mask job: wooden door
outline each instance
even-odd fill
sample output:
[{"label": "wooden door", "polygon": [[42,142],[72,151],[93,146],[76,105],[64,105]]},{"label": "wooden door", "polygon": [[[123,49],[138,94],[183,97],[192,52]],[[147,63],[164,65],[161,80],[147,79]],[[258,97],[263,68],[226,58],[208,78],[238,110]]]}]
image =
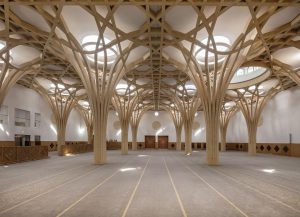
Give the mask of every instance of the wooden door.
[{"label": "wooden door", "polygon": [[168,149],[168,136],[158,136],[158,148],[161,149]]},{"label": "wooden door", "polygon": [[155,146],[155,136],[145,136],[145,148],[153,148],[154,150]]}]

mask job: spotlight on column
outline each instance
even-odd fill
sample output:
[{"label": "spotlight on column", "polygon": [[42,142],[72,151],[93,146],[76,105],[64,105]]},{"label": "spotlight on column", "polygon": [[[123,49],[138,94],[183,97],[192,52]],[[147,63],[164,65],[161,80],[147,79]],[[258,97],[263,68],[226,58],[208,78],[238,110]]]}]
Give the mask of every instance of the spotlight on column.
[{"label": "spotlight on column", "polygon": [[159,112],[157,110],[154,114],[155,116],[159,116]]}]

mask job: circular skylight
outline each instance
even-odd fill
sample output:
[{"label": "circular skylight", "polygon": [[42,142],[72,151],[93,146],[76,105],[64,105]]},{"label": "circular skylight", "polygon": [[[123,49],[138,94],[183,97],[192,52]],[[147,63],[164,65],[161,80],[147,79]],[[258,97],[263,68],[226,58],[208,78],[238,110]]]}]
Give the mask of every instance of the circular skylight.
[{"label": "circular skylight", "polygon": [[[106,57],[107,58],[106,62],[107,64],[111,64],[114,62],[117,55],[116,46],[113,46],[109,48],[104,51],[99,51],[97,54],[97,62],[100,64],[104,64],[105,58],[105,55]],[[82,41],[82,46],[85,52],[86,51],[95,51],[98,40],[98,35],[87,35],[89,36],[85,36]],[[103,38],[105,39],[100,39],[98,49],[100,49],[105,45],[109,44],[112,41],[105,37]],[[96,54],[94,53],[92,54],[87,54],[87,57],[89,60],[94,62]],[[106,51],[106,56],[105,52]]]},{"label": "circular skylight", "polygon": [[232,107],[236,105],[237,104],[233,101],[228,101],[230,102],[226,102],[224,106],[226,110],[228,110],[232,108]]},{"label": "circular skylight", "polygon": [[[186,94],[189,95],[195,95],[196,91],[196,86],[193,84],[186,84],[184,85],[186,92]],[[183,91],[183,86],[178,86],[178,89],[181,91]],[[179,95],[183,95],[179,92],[178,93]]]},{"label": "circular skylight", "polygon": [[262,67],[256,66],[253,66],[249,67],[242,67],[237,70],[234,75],[230,83],[233,84],[248,81],[253,79],[265,73],[269,69]]},{"label": "circular skylight", "polygon": [[79,102],[78,102],[83,108],[88,109],[89,109],[89,102],[84,100],[79,100]]},{"label": "circular skylight", "polygon": [[[205,64],[206,58],[206,54],[207,56],[207,64],[210,65],[214,64],[215,62],[215,54],[212,52],[210,52],[205,49],[198,46],[196,46],[196,51],[194,55],[199,64]],[[231,44],[230,40],[226,37],[222,36],[214,36],[213,39],[215,43],[216,49],[216,51],[221,52],[225,52],[229,50]],[[211,39],[210,40],[208,43],[208,38],[207,38],[203,40],[202,39],[201,43],[213,50],[215,50]],[[218,55],[217,58],[217,63],[219,63],[225,60],[225,55]]]},{"label": "circular skylight", "polygon": [[129,90],[128,89],[128,84],[126,83],[121,83],[117,84],[116,88],[116,92],[121,95],[123,95],[127,93],[127,95],[130,89],[131,92],[134,88],[134,86],[132,85],[129,86]]},{"label": "circular skylight", "polygon": [[67,90],[63,84],[59,84],[55,85],[56,84],[51,84],[49,90],[51,93],[55,93],[57,89],[57,92],[61,92],[59,93],[63,96],[67,96],[69,95],[69,91],[73,91],[74,89],[75,88],[70,88]]}]

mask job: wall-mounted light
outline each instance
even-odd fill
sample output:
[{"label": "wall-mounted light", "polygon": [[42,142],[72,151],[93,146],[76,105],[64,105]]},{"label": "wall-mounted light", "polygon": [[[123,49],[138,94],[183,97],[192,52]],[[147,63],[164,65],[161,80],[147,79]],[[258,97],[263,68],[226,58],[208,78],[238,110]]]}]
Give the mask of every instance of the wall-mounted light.
[{"label": "wall-mounted light", "polygon": [[196,118],[198,116],[198,112],[196,112],[195,115]]},{"label": "wall-mounted light", "polygon": [[83,134],[84,132],[84,128],[80,126],[78,130],[79,134]]},{"label": "wall-mounted light", "polygon": [[202,128],[199,128],[194,134],[194,136],[197,136],[202,130]]},{"label": "wall-mounted light", "polygon": [[51,124],[50,127],[53,132],[57,135],[57,131],[55,127]]},{"label": "wall-mounted light", "polygon": [[121,129],[117,131],[116,135],[119,136],[120,135],[122,130]]},{"label": "wall-mounted light", "polygon": [[165,128],[161,128],[156,132],[156,136],[165,130]]},{"label": "wall-mounted light", "polygon": [[4,128],[2,123],[0,123],[0,128],[4,133]]},{"label": "wall-mounted light", "polygon": [[159,116],[159,112],[157,110],[154,114],[156,117]]}]

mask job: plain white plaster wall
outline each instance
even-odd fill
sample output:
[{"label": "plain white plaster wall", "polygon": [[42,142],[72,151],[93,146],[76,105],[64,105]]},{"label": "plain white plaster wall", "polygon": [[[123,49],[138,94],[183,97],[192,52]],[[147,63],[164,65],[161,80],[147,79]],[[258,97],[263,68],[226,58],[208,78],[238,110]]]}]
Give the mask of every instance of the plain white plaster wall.
[{"label": "plain white plaster wall", "polygon": [[[7,125],[3,124],[3,130],[0,129],[0,141],[14,141],[15,134],[20,134],[31,135],[31,141],[34,141],[34,135],[40,135],[42,141],[55,141],[57,137],[54,131],[51,127],[51,125],[55,126],[53,119],[52,113],[49,106],[45,100],[36,92],[32,90],[19,85],[15,85],[8,93],[5,98],[3,105],[8,106],[9,120]],[[73,110],[70,115],[67,126],[66,135],[66,140],[75,141],[86,141],[87,139],[86,128],[83,120],[77,111]],[[15,118],[15,108],[17,108],[25,110],[30,111],[30,118],[31,120],[30,127],[18,127],[14,126]],[[38,128],[34,127],[34,113],[36,112],[41,114],[41,126]]]},{"label": "plain white plaster wall", "polygon": [[[257,143],[289,143],[289,134],[292,133],[292,143],[300,143],[300,87],[296,87],[282,92],[281,92],[268,102],[262,113],[263,122],[262,126],[258,127],[257,134]],[[248,136],[246,124],[245,120],[241,112],[238,112],[232,119],[229,124],[228,128],[227,137],[227,142],[248,142]]]},{"label": "plain white plaster wall", "polygon": [[[42,141],[56,141],[56,135],[50,126],[54,125],[53,120],[52,113],[48,105],[39,94],[32,90],[16,84],[8,93],[3,104],[8,106],[9,112],[9,124],[3,126],[3,130],[0,129],[0,141],[14,141],[14,134],[22,134],[31,135],[31,140],[34,141],[34,135],[40,135]],[[296,87],[278,94],[268,103],[262,113],[263,121],[263,125],[258,128],[257,137],[257,142],[268,143],[288,143],[290,132],[292,135],[292,143],[300,143],[300,87]],[[164,130],[158,135],[168,135],[170,143],[176,141],[175,129],[171,118],[167,112],[160,111],[158,117],[155,116],[153,110],[145,113],[141,120],[138,132],[138,141],[143,142],[145,135],[155,135],[156,131],[152,127],[153,121],[159,121]],[[76,110],[72,110],[67,124],[66,141],[87,141],[87,136],[86,129],[84,121]],[[227,142],[248,142],[247,128],[242,112],[238,112],[231,120],[228,127],[227,138]],[[14,116],[15,108],[27,110],[31,112],[31,126],[28,128],[14,126]],[[121,140],[121,134],[118,130],[114,128],[114,122],[118,121],[118,117],[114,111],[110,111],[108,116],[107,139],[114,139]],[[205,142],[205,122],[203,112],[199,112],[195,120],[200,123],[200,129],[193,130],[192,137],[192,142]],[[34,126],[34,112],[41,113],[41,128],[35,128]],[[129,126],[129,141],[131,141],[131,130]],[[182,134],[182,140],[184,143],[184,128]],[[198,130],[199,132],[195,135]]]},{"label": "plain white plaster wall", "polygon": [[[171,117],[168,112],[162,111],[159,112],[159,116],[155,116],[154,111],[150,111],[145,113],[141,119],[138,131],[138,135],[137,140],[143,143],[145,135],[156,135],[158,130],[153,130],[152,123],[156,121],[160,122],[161,126],[162,132],[157,135],[165,135],[169,136],[169,142],[176,142],[176,133],[174,125]],[[114,129],[114,122],[119,121],[118,117],[114,111],[110,111],[108,118],[108,122],[107,139],[109,139],[121,141],[121,135],[120,130]],[[192,139],[193,142],[201,142],[205,141],[205,124],[203,115],[200,111],[194,121],[200,122],[200,128],[196,130],[193,130]],[[185,141],[184,127],[182,133],[182,141]],[[129,141],[131,141],[131,130],[129,126]],[[194,134],[199,131],[196,135]]]}]

